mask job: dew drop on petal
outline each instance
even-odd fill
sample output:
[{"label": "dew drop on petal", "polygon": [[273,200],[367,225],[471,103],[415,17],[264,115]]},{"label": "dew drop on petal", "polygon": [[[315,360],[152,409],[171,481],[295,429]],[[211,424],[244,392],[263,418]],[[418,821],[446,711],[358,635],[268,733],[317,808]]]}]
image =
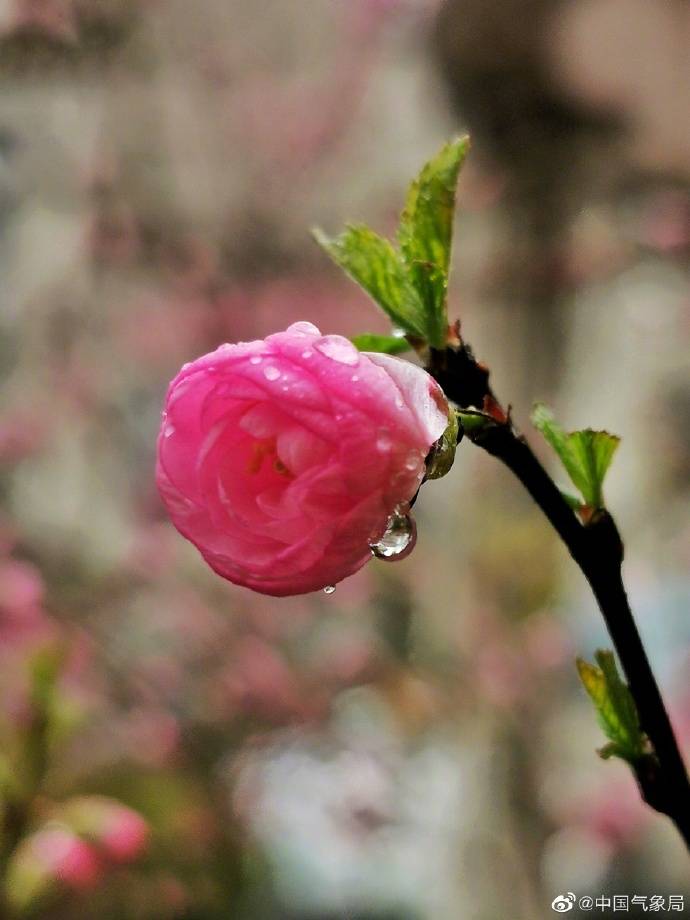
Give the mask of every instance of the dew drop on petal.
[{"label": "dew drop on petal", "polygon": [[249,362],[254,365],[258,365],[262,361],[262,357],[258,355],[254,355],[250,357]]},{"label": "dew drop on petal", "polygon": [[313,356],[314,353],[312,349],[305,349],[302,353],[302,358],[307,359]]},{"label": "dew drop on petal", "polygon": [[272,381],[278,379],[281,375],[279,370],[273,366],[270,365],[264,368],[263,373],[267,380]]},{"label": "dew drop on petal", "polygon": [[408,456],[405,462],[405,468],[411,471],[417,469],[422,459],[423,459],[418,451],[411,451]]},{"label": "dew drop on petal", "polygon": [[165,426],[163,434],[166,439],[175,433],[175,428],[173,424],[169,423]]},{"label": "dew drop on petal", "polygon": [[353,366],[359,364],[359,353],[357,349],[353,344],[343,337],[338,335],[328,335],[321,338],[315,345],[318,350],[327,357],[339,363]]},{"label": "dew drop on petal", "polygon": [[332,585],[328,585],[323,588],[324,593],[328,595],[330,595],[334,593],[336,589],[336,586]]},{"label": "dew drop on petal", "polygon": [[353,375],[351,378],[352,383],[353,382],[355,382],[359,381],[359,377],[358,375]]},{"label": "dew drop on petal", "polygon": [[407,503],[397,506],[389,519],[383,535],[377,540],[369,544],[372,554],[378,558],[388,561],[398,561],[403,559],[411,553],[416,543],[417,534],[415,521],[409,510]]},{"label": "dew drop on petal", "polygon": [[377,450],[384,453],[390,450],[393,442],[390,433],[384,429],[379,432],[376,442],[376,446]]},{"label": "dew drop on petal", "polygon": [[294,334],[301,335],[311,335],[320,336],[320,330],[312,323],[305,321],[300,321],[292,324],[288,327],[287,331]]}]

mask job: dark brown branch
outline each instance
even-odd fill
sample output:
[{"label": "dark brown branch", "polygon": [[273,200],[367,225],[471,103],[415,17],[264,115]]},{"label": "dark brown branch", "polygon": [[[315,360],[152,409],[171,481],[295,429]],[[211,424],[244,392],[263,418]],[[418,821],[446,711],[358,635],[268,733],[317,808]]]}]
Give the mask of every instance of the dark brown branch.
[{"label": "dark brown branch", "polygon": [[[471,440],[504,463],[522,483],[553,526],[591,586],[624,671],[639,714],[641,726],[652,744],[653,753],[644,756],[633,766],[643,798],[649,805],[672,819],[690,849],[690,782],[658,687],[632,614],[622,580],[623,545],[613,518],[606,512],[598,512],[586,526],[581,523],[523,437],[519,435],[499,410],[495,418],[469,435]],[[489,385],[489,371],[475,360],[470,349],[462,345],[431,353],[428,370],[438,381],[449,398],[463,408],[473,407],[480,409],[498,405]]]}]

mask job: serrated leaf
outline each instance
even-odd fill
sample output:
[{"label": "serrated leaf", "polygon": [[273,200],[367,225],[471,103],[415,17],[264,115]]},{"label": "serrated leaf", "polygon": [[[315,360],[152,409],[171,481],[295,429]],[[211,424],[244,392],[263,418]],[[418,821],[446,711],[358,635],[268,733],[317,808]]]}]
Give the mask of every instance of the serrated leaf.
[{"label": "serrated leaf", "polygon": [[394,355],[401,354],[411,350],[413,348],[406,338],[399,336],[389,336],[366,333],[353,337],[351,341],[355,344],[359,351],[383,353]]},{"label": "serrated leaf", "polygon": [[360,285],[387,314],[395,324],[406,332],[423,338],[427,337],[424,305],[411,279],[407,268],[400,255],[390,242],[363,225],[350,225],[338,237],[330,238],[317,228],[313,232],[314,239],[348,275]]},{"label": "serrated leaf", "polygon": [[453,464],[458,443],[459,421],[457,412],[451,408],[448,417],[448,424],[442,436],[436,443],[427,460],[426,478],[430,480],[441,478],[449,472]]},{"label": "serrated leaf", "polygon": [[458,173],[469,149],[469,137],[463,137],[446,144],[423,168],[418,176],[410,185],[398,232],[402,255],[409,267],[413,282],[426,308],[428,338],[431,345],[440,348],[444,347],[447,325],[447,307],[446,302]]},{"label": "serrated leaf", "polygon": [[409,264],[409,276],[425,307],[425,338],[432,347],[442,349],[446,347],[447,329],[448,325],[447,314],[447,292],[448,276],[434,263],[417,261]]},{"label": "serrated leaf", "polygon": [[561,460],[573,483],[581,493],[585,504],[593,509],[604,508],[602,486],[614,453],[620,442],[620,438],[605,431],[596,431],[589,429],[570,432],[565,432],[555,420],[550,410],[544,404],[536,404],[532,414],[532,422],[550,444]]},{"label": "serrated leaf", "polygon": [[600,755],[605,759],[611,756],[617,756],[633,763],[643,755],[645,747],[645,739],[640,727],[636,706],[628,687],[619,676],[613,652],[600,650],[595,655],[598,667],[580,659],[576,662],[580,678],[595,707],[600,724],[610,743],[600,750]]},{"label": "serrated leaf", "polygon": [[567,445],[574,466],[581,478],[581,483],[574,481],[582,493],[587,504],[595,509],[603,507],[602,485],[614,453],[620,442],[620,438],[605,431],[595,431],[591,429],[571,432],[567,437]]}]

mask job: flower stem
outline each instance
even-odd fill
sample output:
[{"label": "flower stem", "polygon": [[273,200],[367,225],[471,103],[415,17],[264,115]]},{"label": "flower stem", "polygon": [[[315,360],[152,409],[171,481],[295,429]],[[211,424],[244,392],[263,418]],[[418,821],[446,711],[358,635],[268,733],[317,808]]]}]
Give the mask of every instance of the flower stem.
[{"label": "flower stem", "polygon": [[[517,433],[511,423],[489,419],[488,423],[468,436],[471,440],[504,463],[522,483],[555,529],[592,588],[627,679],[630,691],[637,706],[641,727],[651,742],[653,753],[643,755],[633,766],[642,797],[653,808],[672,819],[686,844],[690,849],[690,782],[656,681],[629,605],[622,578],[623,544],[614,520],[607,511],[598,512],[587,525],[581,523],[523,437]],[[447,396],[463,408],[497,404],[489,386],[487,369],[477,363],[468,346],[461,346],[431,353],[429,371],[439,382]]]}]

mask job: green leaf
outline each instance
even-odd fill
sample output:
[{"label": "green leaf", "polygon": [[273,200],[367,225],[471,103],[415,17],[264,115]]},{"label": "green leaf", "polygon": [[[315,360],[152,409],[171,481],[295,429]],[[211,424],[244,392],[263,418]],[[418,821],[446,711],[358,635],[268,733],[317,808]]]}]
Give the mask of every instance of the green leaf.
[{"label": "green leaf", "polygon": [[628,688],[619,675],[613,652],[600,650],[595,653],[598,667],[578,658],[576,662],[580,678],[596,709],[600,725],[610,742],[599,753],[605,759],[612,756],[616,756],[634,764],[645,752],[645,738],[640,728],[636,705]]},{"label": "green leaf", "polygon": [[587,429],[570,433],[567,439],[568,447],[576,468],[581,476],[582,484],[573,480],[581,491],[588,505],[595,508],[603,507],[602,485],[614,453],[620,442],[620,438],[605,431],[595,431],[591,429]]},{"label": "green leaf", "polygon": [[399,336],[389,336],[365,333],[352,338],[352,342],[360,351],[384,353],[394,355],[404,353],[413,349],[406,338]]},{"label": "green leaf", "polygon": [[556,422],[552,412],[545,404],[540,403],[536,403],[533,408],[531,419],[532,423],[541,433],[557,454],[563,459],[563,454],[567,453],[566,443],[567,439],[566,433]]},{"label": "green leaf", "polygon": [[447,324],[447,295],[457,179],[459,171],[469,149],[469,137],[463,137],[446,144],[423,168],[409,189],[398,232],[402,255],[410,269],[410,275],[426,309],[428,341],[436,348],[444,348]]},{"label": "green leaf", "polygon": [[427,337],[424,305],[411,279],[407,268],[400,255],[390,242],[363,225],[348,225],[344,232],[335,238],[330,238],[317,228],[312,232],[317,242],[345,272],[363,288],[394,322],[406,332],[423,338]]},{"label": "green leaf", "polygon": [[581,493],[585,504],[593,509],[604,508],[602,489],[604,479],[609,467],[614,453],[620,442],[620,438],[605,431],[596,431],[588,429],[566,433],[558,424],[549,409],[542,404],[536,404],[532,414],[532,422],[545,438],[559,456],[573,483]]},{"label": "green leaf", "polygon": [[459,425],[458,413],[451,408],[448,415],[448,424],[443,434],[434,446],[427,460],[426,478],[430,480],[441,478],[448,473],[453,464],[458,443]]}]

